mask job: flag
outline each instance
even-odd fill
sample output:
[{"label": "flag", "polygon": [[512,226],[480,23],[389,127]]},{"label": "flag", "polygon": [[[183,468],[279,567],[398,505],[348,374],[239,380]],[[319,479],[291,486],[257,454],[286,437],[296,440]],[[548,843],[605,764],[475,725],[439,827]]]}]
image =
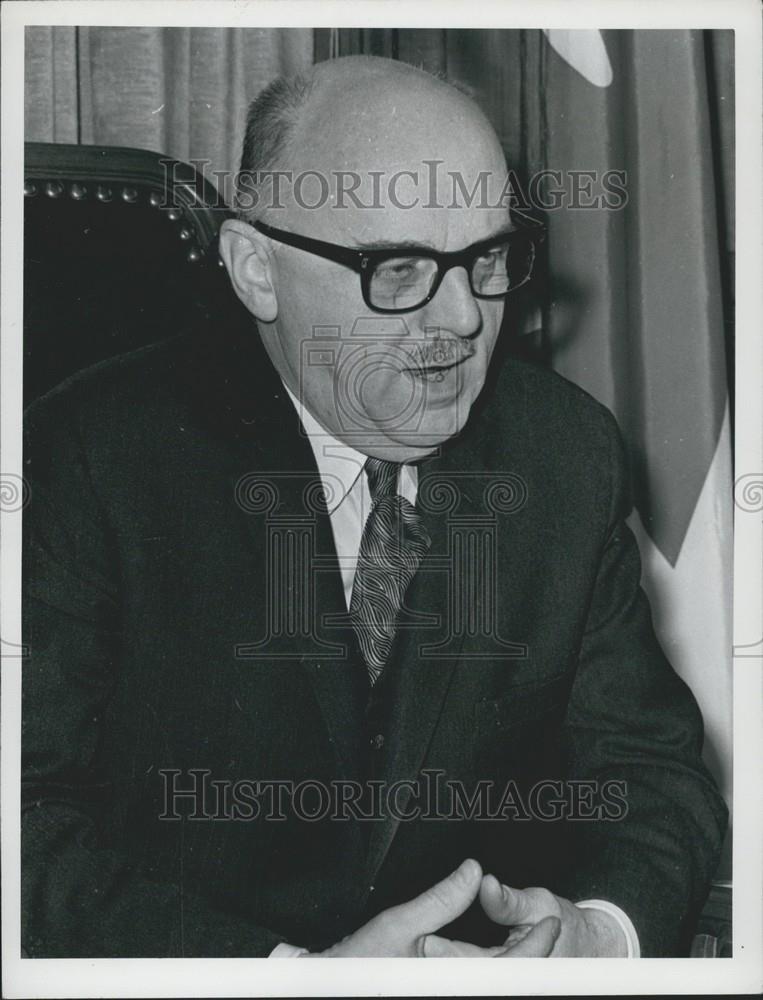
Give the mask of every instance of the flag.
[{"label": "flag", "polygon": [[562,174],[562,183],[547,211],[551,298],[546,319],[553,367],[610,407],[617,418],[629,451],[636,508],[630,522],[641,548],[644,586],[651,600],[656,631],[670,660],[692,689],[705,718],[707,762],[730,802],[732,742],[732,459],[726,340],[730,311],[727,248],[733,201],[727,186],[734,173],[721,167],[732,155],[717,118],[718,100],[726,100],[731,121],[733,92],[718,93],[718,67],[712,64],[706,33],[682,31],[548,31],[540,61],[543,108],[538,167]]}]

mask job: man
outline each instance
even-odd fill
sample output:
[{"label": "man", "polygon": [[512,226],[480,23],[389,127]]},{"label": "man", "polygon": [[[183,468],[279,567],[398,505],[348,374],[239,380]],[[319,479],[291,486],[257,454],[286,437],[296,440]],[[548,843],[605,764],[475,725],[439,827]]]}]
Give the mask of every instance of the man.
[{"label": "man", "polygon": [[[26,460],[33,498],[26,517],[26,639],[32,652],[24,674],[24,947],[35,955],[613,956],[679,954],[685,949],[718,857],[727,812],[700,758],[702,727],[696,704],[659,649],[641,590],[620,439],[609,412],[557,376],[511,360],[497,350],[505,301],[529,277],[538,233],[508,213],[506,165],[495,133],[468,97],[429,75],[387,59],[351,58],[321,64],[304,77],[271,85],[251,108],[244,149],[238,218],[223,225],[219,249],[242,310],[225,305],[212,324],[79,375],[30,409]],[[446,195],[416,185],[440,163],[455,186]]]}]

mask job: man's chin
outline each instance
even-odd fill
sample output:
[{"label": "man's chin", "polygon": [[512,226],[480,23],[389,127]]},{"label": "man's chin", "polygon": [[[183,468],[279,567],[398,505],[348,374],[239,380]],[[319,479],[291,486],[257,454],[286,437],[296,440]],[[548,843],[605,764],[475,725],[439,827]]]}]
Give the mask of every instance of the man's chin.
[{"label": "man's chin", "polygon": [[461,433],[467,421],[472,400],[461,397],[457,403],[449,406],[432,407],[428,406],[415,419],[406,421],[404,425],[396,426],[387,421],[373,419],[374,415],[366,411],[366,416],[369,422],[366,428],[345,429],[340,436],[347,444],[368,455],[400,462],[411,461],[431,455],[441,446]]},{"label": "man's chin", "polygon": [[461,426],[452,425],[447,428],[442,427],[421,429],[407,431],[386,431],[382,433],[361,433],[344,437],[345,442],[364,454],[378,458],[402,463],[416,461],[436,453],[440,447],[460,432]]},{"label": "man's chin", "polygon": [[429,413],[423,415],[419,426],[398,430],[387,430],[385,435],[390,441],[413,450],[419,451],[422,455],[433,451],[461,433],[467,421],[469,413],[469,407],[465,405],[457,411]]}]

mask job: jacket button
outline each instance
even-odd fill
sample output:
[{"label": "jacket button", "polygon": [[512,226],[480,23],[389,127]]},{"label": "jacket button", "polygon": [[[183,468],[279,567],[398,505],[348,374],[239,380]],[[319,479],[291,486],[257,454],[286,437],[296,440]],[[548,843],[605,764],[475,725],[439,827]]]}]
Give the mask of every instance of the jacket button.
[{"label": "jacket button", "polygon": [[381,750],[384,745],[384,737],[382,734],[378,734],[370,738],[370,743],[371,747],[375,750]]}]

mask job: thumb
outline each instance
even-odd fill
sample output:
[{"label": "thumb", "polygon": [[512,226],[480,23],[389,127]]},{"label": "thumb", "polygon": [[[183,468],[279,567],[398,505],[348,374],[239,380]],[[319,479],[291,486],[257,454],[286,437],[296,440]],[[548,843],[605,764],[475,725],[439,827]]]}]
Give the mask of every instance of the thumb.
[{"label": "thumb", "polygon": [[487,916],[495,923],[510,926],[533,923],[547,914],[538,912],[533,890],[523,890],[513,889],[501,884],[493,875],[485,875],[480,888],[480,902]]},{"label": "thumb", "polygon": [[396,918],[406,926],[407,931],[416,936],[432,933],[449,923],[465,911],[476,897],[481,883],[482,873],[479,863],[472,859],[467,859],[451,874],[409,902],[396,908]]}]

